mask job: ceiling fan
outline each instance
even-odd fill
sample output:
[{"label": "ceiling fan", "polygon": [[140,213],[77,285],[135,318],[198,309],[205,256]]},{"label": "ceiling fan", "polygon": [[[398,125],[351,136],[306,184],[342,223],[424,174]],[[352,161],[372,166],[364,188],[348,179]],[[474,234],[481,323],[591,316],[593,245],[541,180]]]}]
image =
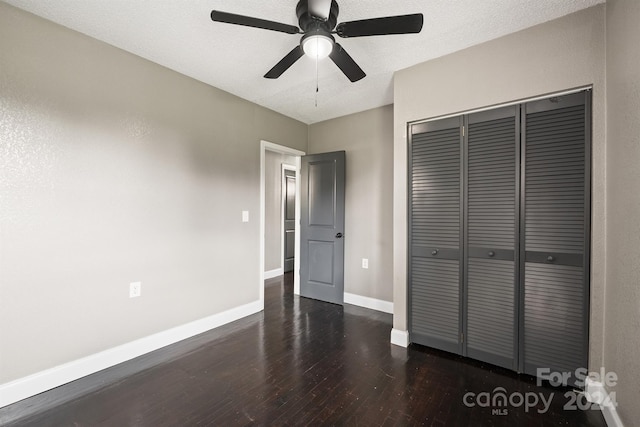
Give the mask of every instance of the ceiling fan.
[{"label": "ceiling fan", "polygon": [[272,80],[278,78],[299,59],[305,54],[315,59],[321,59],[328,56],[348,78],[353,83],[367,76],[364,72],[339,43],[334,40],[333,33],[343,38],[382,35],[419,33],[423,25],[423,14],[415,14],[368,19],[337,23],[339,8],[336,0],[300,0],[295,8],[300,28],[295,26],[257,18],[213,10],[210,17],[213,21],[252,27],[291,34],[303,34],[300,43],[263,76]]}]

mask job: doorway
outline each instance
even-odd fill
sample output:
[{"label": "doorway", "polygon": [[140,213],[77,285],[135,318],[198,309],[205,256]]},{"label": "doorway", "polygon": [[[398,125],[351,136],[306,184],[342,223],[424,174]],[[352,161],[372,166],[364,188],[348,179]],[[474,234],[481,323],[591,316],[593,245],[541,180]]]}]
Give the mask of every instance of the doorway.
[{"label": "doorway", "polygon": [[[261,179],[260,190],[260,275],[259,290],[260,300],[264,305],[264,280],[283,274],[285,269],[285,247],[286,243],[284,227],[284,221],[283,188],[284,171],[291,171],[294,186],[293,193],[297,195],[300,191],[300,183],[299,176],[300,172],[301,158],[305,153],[301,151],[266,141],[261,141],[260,150],[260,175]],[[299,221],[295,220],[300,217],[300,200],[296,196],[293,201],[293,212],[294,216],[292,233],[293,247],[293,265],[294,293],[300,295],[300,244]]]},{"label": "doorway", "polygon": [[283,265],[283,274],[294,271],[295,253],[295,222],[296,218],[295,211],[295,202],[297,198],[296,188],[297,176],[297,168],[293,165],[282,163],[282,170],[281,213],[282,234],[281,232],[282,242],[281,246],[282,252],[281,257]]}]

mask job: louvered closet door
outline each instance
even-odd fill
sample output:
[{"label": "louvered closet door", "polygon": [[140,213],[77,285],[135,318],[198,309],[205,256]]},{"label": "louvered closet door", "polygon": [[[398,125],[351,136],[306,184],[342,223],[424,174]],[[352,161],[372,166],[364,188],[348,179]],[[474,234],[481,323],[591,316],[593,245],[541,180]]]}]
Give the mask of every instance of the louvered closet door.
[{"label": "louvered closet door", "polygon": [[521,254],[524,282],[522,355],[521,362],[523,371],[536,376],[536,368],[548,368],[552,371],[574,373],[577,368],[587,366],[588,344],[588,281],[590,197],[590,149],[590,107],[589,92],[575,94],[526,104],[522,115],[524,182],[522,194],[524,240]]},{"label": "louvered closet door", "polygon": [[519,107],[513,106],[469,115],[467,121],[465,142],[467,176],[466,205],[466,243],[465,266],[466,324],[465,343],[467,356],[511,369],[517,369],[517,307],[518,289],[517,273],[518,211],[519,117]]},{"label": "louvered closet door", "polygon": [[409,233],[410,243],[409,289],[410,326],[411,338],[413,342],[461,354],[461,291],[461,146],[461,117],[413,125],[410,129],[410,216]]}]

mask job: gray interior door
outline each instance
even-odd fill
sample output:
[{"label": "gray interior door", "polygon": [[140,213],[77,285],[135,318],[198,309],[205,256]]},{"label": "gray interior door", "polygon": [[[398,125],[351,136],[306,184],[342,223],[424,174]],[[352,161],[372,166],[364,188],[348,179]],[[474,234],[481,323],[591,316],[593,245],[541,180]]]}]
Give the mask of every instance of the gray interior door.
[{"label": "gray interior door", "polygon": [[300,288],[301,296],[343,305],[344,297],[344,224],[345,190],[345,151],[302,156],[301,183],[301,257]]},{"label": "gray interior door", "polygon": [[466,311],[465,354],[473,358],[511,369],[517,369],[518,329],[518,283],[517,268],[519,232],[518,185],[519,163],[519,105],[467,115],[465,144],[466,148],[466,188],[465,257]]},{"label": "gray interior door", "polygon": [[295,209],[296,173],[292,170],[285,170],[283,187],[284,211],[283,216],[284,222],[283,226],[284,234],[284,257],[283,264],[285,273],[293,271],[294,267],[295,251]]},{"label": "gray interior door", "polygon": [[522,159],[524,183],[521,194],[523,210],[522,217],[521,273],[524,296],[522,303],[524,333],[521,342],[521,370],[535,376],[537,367],[559,372],[575,373],[576,368],[586,368],[588,352],[590,189],[590,91],[575,94],[527,103],[522,112],[523,142]]},{"label": "gray interior door", "polygon": [[457,353],[462,353],[461,309],[462,261],[462,181],[461,177],[462,117],[457,117],[411,126],[409,195],[410,211],[409,219],[410,259],[409,269],[410,297],[410,335],[413,342]]}]

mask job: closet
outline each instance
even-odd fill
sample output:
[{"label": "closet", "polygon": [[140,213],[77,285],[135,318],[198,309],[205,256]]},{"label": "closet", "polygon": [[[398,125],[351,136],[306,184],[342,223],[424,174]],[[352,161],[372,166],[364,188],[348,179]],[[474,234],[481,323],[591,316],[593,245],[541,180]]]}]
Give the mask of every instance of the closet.
[{"label": "closet", "polygon": [[587,365],[588,346],[590,193],[590,90],[447,118],[413,123],[409,127],[409,323],[411,341],[476,359],[535,376],[538,368],[547,368],[553,372],[571,372]]}]

